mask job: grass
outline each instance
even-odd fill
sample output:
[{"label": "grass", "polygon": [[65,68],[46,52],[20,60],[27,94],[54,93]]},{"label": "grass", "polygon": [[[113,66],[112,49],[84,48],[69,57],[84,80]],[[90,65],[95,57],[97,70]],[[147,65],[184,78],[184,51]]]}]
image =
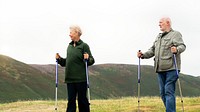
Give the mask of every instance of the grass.
[{"label": "grass", "polygon": [[[115,99],[101,100],[91,100],[91,104],[90,109],[91,107],[91,112],[137,112],[138,106],[138,99],[135,97],[128,97],[124,98]],[[55,112],[55,101],[49,100],[41,101],[43,100],[39,100],[35,101],[21,101],[9,103],[0,104],[0,112]],[[140,100],[140,112],[163,112],[166,110],[165,109],[162,102],[160,98],[156,97],[142,97]],[[200,110],[200,97],[185,97],[183,98],[184,102],[184,106],[185,112],[199,112]],[[67,101],[63,100],[59,100],[58,103],[58,111],[56,112],[65,112],[65,110],[67,106]],[[182,112],[182,108],[180,100],[180,98],[177,98],[177,112]]]}]

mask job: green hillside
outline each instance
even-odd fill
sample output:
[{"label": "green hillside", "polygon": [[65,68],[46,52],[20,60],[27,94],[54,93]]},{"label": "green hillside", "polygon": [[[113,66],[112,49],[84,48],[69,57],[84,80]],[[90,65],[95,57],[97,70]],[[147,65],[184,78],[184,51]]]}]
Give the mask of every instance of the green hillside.
[{"label": "green hillside", "polygon": [[[120,64],[116,65],[112,64],[103,64],[101,65],[96,65],[89,68],[90,72],[91,91],[94,96],[99,95],[104,98],[116,97],[125,96],[137,96],[137,86],[138,82],[137,75],[137,65],[128,65]],[[153,66],[148,66],[145,65],[141,66],[141,96],[159,96],[159,88],[157,79],[157,75],[154,72]],[[183,96],[200,96],[200,80],[199,78],[183,74],[180,74],[180,78],[183,94]],[[176,91],[177,95],[179,95],[178,86],[177,84]]]},{"label": "green hillside", "polygon": [[[55,65],[29,65],[18,61],[6,56],[0,55],[0,86],[1,84],[0,93],[0,102],[8,102],[20,100],[27,100],[32,99],[30,100],[41,99],[54,99],[55,89]],[[137,65],[115,64],[102,64],[100,65],[96,65],[89,67],[90,83],[91,99],[100,99],[115,98],[131,96],[137,96]],[[157,80],[157,76],[154,72],[152,66],[147,66],[143,65],[141,68],[141,96],[159,96],[158,84]],[[195,77],[188,75],[181,74],[180,79],[182,86],[183,96],[200,96],[200,77]],[[66,99],[66,86],[63,82],[64,78],[64,68],[59,67],[59,75],[58,98],[61,99]],[[179,95],[178,90],[176,95]]]},{"label": "green hillside", "polygon": [[[31,66],[13,59],[2,55],[0,55],[0,86],[1,84],[0,91],[0,102],[7,102],[19,100],[40,99],[49,99],[54,97],[54,89],[55,85],[54,80],[54,75],[50,74],[47,74],[43,73],[37,69],[36,69]],[[62,89],[57,92],[64,97],[62,98],[65,98],[65,94]]]}]

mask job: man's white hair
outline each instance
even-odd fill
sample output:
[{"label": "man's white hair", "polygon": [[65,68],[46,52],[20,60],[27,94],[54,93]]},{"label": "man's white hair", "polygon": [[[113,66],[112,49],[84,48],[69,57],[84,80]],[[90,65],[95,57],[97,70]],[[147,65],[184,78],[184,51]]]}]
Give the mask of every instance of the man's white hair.
[{"label": "man's white hair", "polygon": [[71,30],[72,30],[76,31],[79,35],[80,37],[82,35],[82,31],[80,27],[77,25],[72,25],[68,28]]},{"label": "man's white hair", "polygon": [[171,19],[169,17],[165,16],[161,18],[163,20],[167,22],[169,22],[170,26],[172,25]]}]

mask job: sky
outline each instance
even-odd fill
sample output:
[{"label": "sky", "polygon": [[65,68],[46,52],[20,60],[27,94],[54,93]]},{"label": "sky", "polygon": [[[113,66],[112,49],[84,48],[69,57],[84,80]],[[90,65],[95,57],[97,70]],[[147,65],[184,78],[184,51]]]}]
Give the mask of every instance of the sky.
[{"label": "sky", "polygon": [[[199,36],[200,36],[200,0],[121,0],[0,0],[0,54],[6,55],[22,62],[29,64],[55,64],[55,54],[59,53],[62,57],[66,57],[66,49],[70,41],[69,32],[69,26],[75,24],[81,27],[83,34],[80,38],[88,44],[97,64],[113,63],[116,64],[138,64],[138,59],[136,55],[138,50],[147,51],[152,45],[156,37],[160,32],[158,24],[161,17],[170,17],[172,21],[172,28],[180,32],[187,47],[185,52],[183,52],[181,56],[182,60],[182,68],[181,73],[196,76],[200,76],[199,65],[199,61],[200,54],[198,45],[200,40]],[[153,65],[153,58],[141,61],[142,65]]]}]

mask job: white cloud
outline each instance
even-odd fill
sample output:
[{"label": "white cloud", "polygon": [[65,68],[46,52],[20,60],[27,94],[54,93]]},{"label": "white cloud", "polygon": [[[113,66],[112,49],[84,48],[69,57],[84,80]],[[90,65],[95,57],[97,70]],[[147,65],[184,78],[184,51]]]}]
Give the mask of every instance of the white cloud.
[{"label": "white cloud", "polygon": [[[195,54],[195,57],[199,57],[198,48],[198,37],[200,30],[200,13],[199,15],[200,7],[199,8],[200,2],[197,0],[170,0],[166,1],[162,0],[103,0],[57,0],[59,1],[51,0],[0,0],[0,53],[10,56],[26,63],[37,63],[42,64],[55,62],[54,57],[55,53],[58,52],[63,56],[65,56],[67,44],[71,41],[68,35],[68,27],[72,24],[79,24],[83,30],[83,34],[82,39],[89,44],[97,64],[102,63],[120,63],[137,64],[138,62],[136,55],[136,52],[140,49],[145,52],[152,44],[156,36],[159,32],[158,21],[161,16],[170,16],[172,20],[174,29],[180,31],[187,46],[186,50],[182,56],[182,72],[185,73],[195,75],[200,75],[199,71],[195,68],[199,67],[197,62],[193,54]],[[142,61],[142,64],[148,64],[153,65],[152,59]]]}]

